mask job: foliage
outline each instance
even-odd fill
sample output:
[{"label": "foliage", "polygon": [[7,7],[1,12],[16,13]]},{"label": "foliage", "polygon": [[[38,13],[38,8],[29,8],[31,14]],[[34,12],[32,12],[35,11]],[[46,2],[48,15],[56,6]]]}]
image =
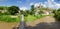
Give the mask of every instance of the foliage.
[{"label": "foliage", "polygon": [[34,11],[34,5],[31,5],[31,10]]},{"label": "foliage", "polygon": [[[16,17],[17,18],[12,18],[11,15],[1,15],[0,17],[0,21],[9,22],[20,22],[21,19],[20,16]],[[26,22],[30,22],[34,21],[43,17],[42,15],[36,15],[38,16],[31,15],[27,15],[29,16],[25,16],[25,20]]]},{"label": "foliage", "polygon": [[30,13],[31,15],[35,13],[34,12],[35,9],[33,4],[31,7],[31,12]]},{"label": "foliage", "polygon": [[27,22],[31,22],[41,18],[45,16],[39,15],[35,16],[33,15],[29,15],[25,17],[25,21]]},{"label": "foliage", "polygon": [[36,20],[37,18],[32,15],[29,15],[25,17],[25,21],[28,22],[30,22]]},{"label": "foliage", "polygon": [[39,15],[35,16],[38,20],[39,19],[43,17],[40,13]]},{"label": "foliage", "polygon": [[[9,6],[11,7],[4,6],[0,6],[0,11],[1,9],[0,14],[1,15],[16,15],[14,14],[18,13],[19,9],[17,6]],[[4,12],[6,9],[7,12]],[[2,13],[3,11],[4,13]]]},{"label": "foliage", "polygon": [[32,10],[26,10],[26,13],[29,14],[30,14],[30,11]]},{"label": "foliage", "polygon": [[0,6],[0,10],[7,10],[9,8],[6,6]]},{"label": "foliage", "polygon": [[20,18],[19,17],[15,18],[11,18],[10,16],[12,15],[4,15],[0,16],[0,21],[9,22],[19,22],[20,20]]},{"label": "foliage", "polygon": [[56,19],[56,21],[60,21],[60,9],[59,9],[57,10],[56,10],[54,14],[56,14],[54,16]]},{"label": "foliage", "polygon": [[54,13],[55,13],[56,9],[51,12]]},{"label": "foliage", "polygon": [[28,14],[28,12],[26,11],[20,10],[20,14],[24,14],[22,15],[27,16]]},{"label": "foliage", "polygon": [[1,8],[0,6],[0,10],[3,10],[2,6]]},{"label": "foliage", "polygon": [[17,12],[18,14],[19,8],[16,6],[12,6],[8,8],[8,10],[11,15],[15,15]]},{"label": "foliage", "polygon": [[[40,11],[39,14],[40,15],[34,16],[35,10],[34,12],[35,9],[33,4],[31,7],[31,10],[24,10],[26,11],[20,10],[20,12],[19,17],[15,18],[11,18],[11,15],[16,15],[14,14],[18,13],[19,9],[17,6],[11,6],[6,8],[5,6],[4,9],[5,7],[8,11],[5,13],[0,13],[0,19],[1,17],[0,21],[11,22],[20,22],[21,18],[20,20],[20,15],[23,14],[24,14],[25,18],[25,19],[27,22],[36,20],[42,17],[44,17],[40,14],[44,12],[42,11]],[[2,8],[1,7],[1,9],[2,9]],[[43,9],[43,8],[42,7],[42,9]],[[44,7],[44,9],[45,9],[45,8]]]},{"label": "foliage", "polygon": [[43,12],[42,9],[39,13],[40,14],[44,13]]},{"label": "foliage", "polygon": [[47,8],[43,7],[41,7],[40,10],[47,10]]}]

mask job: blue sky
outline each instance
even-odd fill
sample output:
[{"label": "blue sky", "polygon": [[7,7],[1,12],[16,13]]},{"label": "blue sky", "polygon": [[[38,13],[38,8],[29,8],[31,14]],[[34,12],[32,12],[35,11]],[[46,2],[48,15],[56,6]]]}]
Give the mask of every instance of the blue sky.
[{"label": "blue sky", "polygon": [[[47,0],[0,0],[0,6],[10,6],[15,5],[22,9],[29,9],[32,4],[36,5],[40,5],[38,4],[41,3],[46,7],[49,7],[47,6],[48,4]],[[58,0],[50,0],[52,1],[51,5],[48,6],[54,6],[56,9],[56,7],[59,8],[60,6],[60,1]]]}]

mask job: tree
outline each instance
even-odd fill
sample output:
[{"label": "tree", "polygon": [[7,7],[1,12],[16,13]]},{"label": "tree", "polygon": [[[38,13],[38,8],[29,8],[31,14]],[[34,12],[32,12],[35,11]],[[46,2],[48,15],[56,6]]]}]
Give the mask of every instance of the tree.
[{"label": "tree", "polygon": [[34,5],[31,5],[31,10],[34,11]]},{"label": "tree", "polygon": [[31,15],[34,14],[34,8],[35,10],[34,5],[31,5],[31,12],[30,13]]},{"label": "tree", "polygon": [[15,15],[17,12],[18,14],[19,8],[16,6],[12,6],[8,8],[8,11],[11,15]]}]

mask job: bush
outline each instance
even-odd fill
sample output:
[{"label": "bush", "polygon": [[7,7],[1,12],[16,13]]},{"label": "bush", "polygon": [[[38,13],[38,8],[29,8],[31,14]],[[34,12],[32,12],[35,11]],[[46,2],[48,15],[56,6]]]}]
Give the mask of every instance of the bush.
[{"label": "bush", "polygon": [[56,18],[56,21],[60,21],[60,9],[56,10],[58,11],[55,11],[54,15],[55,13],[54,17]]}]

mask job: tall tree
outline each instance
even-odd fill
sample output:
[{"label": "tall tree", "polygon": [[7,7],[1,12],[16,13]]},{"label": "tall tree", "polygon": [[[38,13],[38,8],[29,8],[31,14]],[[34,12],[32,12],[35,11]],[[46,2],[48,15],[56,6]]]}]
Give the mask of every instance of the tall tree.
[{"label": "tall tree", "polygon": [[31,15],[34,14],[34,5],[31,5],[31,14],[30,12]]},{"label": "tall tree", "polygon": [[34,5],[31,5],[31,10],[34,11]]},{"label": "tall tree", "polygon": [[11,15],[16,15],[14,14],[18,13],[19,9],[20,8],[16,6],[12,6],[8,8],[8,10]]}]

